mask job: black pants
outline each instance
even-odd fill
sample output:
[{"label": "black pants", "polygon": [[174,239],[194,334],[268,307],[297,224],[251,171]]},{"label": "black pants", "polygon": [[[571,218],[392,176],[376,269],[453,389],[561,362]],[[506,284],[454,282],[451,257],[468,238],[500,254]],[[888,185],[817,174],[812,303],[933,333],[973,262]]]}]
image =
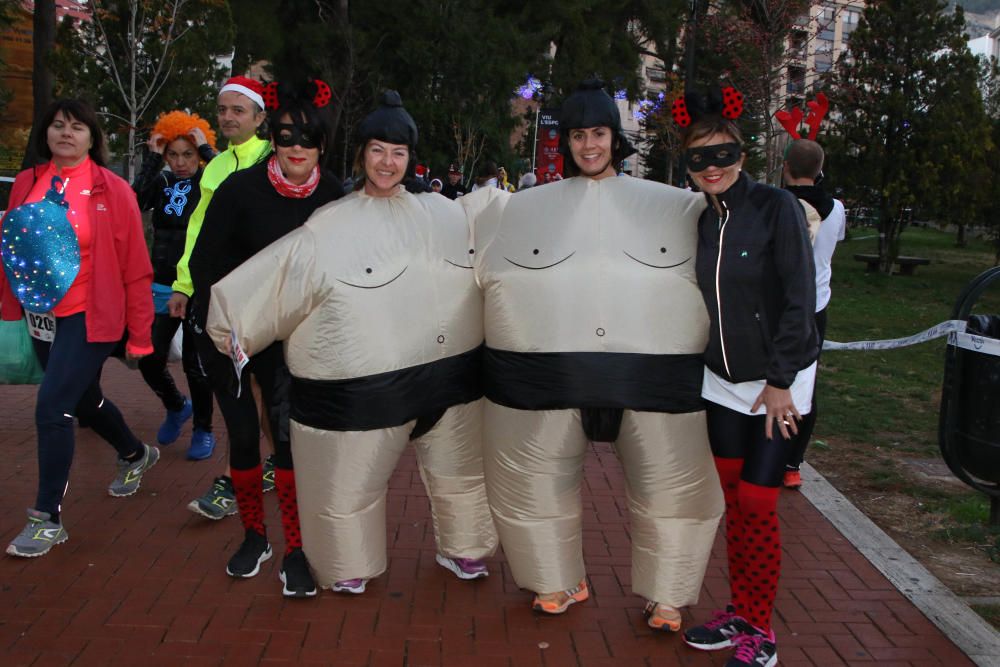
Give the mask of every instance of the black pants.
[{"label": "black pants", "polygon": [[[798,469],[804,460],[804,455],[812,436],[817,417],[816,387],[814,385],[810,412],[802,418],[798,425],[798,434],[792,438],[786,465],[791,468]],[[825,339],[825,332],[827,324],[827,310],[825,308],[814,315],[819,338],[820,350]]]},{"label": "black pants", "polygon": [[116,406],[104,397],[99,384],[103,364],[118,343],[91,343],[86,340],[85,313],[80,313],[57,319],[55,339],[50,343],[33,339],[34,348],[45,373],[37,394],[35,417],[38,441],[39,484],[35,509],[57,515],[67,486],[75,448],[74,417],[78,418],[81,426],[88,426],[115,448],[120,459],[132,456],[141,450],[142,444],[131,431]]},{"label": "black pants", "polygon": [[251,375],[257,380],[267,412],[275,448],[275,467],[292,470],[289,427],[289,401],[290,375],[284,361],[282,344],[277,342],[253,356],[242,371],[240,396],[236,396],[236,377],[234,365],[229,357],[219,352],[207,334],[196,335],[197,349],[226,425],[228,434],[230,467],[235,470],[249,470],[260,464],[260,418],[251,388]]},{"label": "black pants", "polygon": [[[171,341],[183,320],[164,314],[156,314],[153,325],[152,336],[154,352],[140,360],[139,368],[146,383],[161,400],[166,410],[177,411],[183,408],[184,397],[177,388],[167,366]],[[193,428],[208,432],[212,431],[212,393],[208,378],[199,360],[195,340],[196,335],[188,323],[183,321],[182,352],[182,367],[187,379],[193,407]]]},{"label": "black pants", "polygon": [[707,427],[711,450],[715,457],[729,459],[744,459],[740,479],[758,486],[775,488],[781,485],[789,448],[790,440],[783,439],[776,425],[772,432],[772,438],[768,439],[765,434],[766,415],[747,415],[708,401],[706,405]]}]

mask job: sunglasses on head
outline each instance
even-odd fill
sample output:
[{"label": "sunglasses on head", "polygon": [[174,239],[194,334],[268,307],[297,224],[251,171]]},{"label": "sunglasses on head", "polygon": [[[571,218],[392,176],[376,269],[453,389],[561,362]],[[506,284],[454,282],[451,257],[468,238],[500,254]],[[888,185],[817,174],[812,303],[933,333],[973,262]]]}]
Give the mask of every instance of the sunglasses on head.
[{"label": "sunglasses on head", "polygon": [[321,139],[319,133],[304,130],[293,124],[277,124],[274,136],[274,141],[277,146],[289,148],[296,145],[308,149],[319,148],[321,144]]},{"label": "sunglasses on head", "polygon": [[723,168],[737,163],[741,156],[740,145],[734,142],[692,148],[688,148],[686,152],[687,169],[692,172],[700,172],[712,166]]}]

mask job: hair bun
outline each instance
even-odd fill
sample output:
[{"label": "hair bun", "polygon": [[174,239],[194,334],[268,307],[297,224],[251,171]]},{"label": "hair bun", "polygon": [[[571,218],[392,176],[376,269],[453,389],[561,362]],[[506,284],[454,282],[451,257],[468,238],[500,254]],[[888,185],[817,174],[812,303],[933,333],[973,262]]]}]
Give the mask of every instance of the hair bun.
[{"label": "hair bun", "polygon": [[382,95],[380,102],[381,106],[390,107],[402,107],[403,105],[399,93],[394,90],[385,90]]}]

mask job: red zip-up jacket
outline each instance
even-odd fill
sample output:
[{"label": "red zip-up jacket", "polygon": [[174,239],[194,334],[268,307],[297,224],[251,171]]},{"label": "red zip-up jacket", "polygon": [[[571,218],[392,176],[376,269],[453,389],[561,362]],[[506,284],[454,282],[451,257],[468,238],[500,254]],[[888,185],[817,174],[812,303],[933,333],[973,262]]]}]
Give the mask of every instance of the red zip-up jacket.
[{"label": "red zip-up jacket", "polygon": [[[135,195],[128,183],[107,169],[91,162],[92,189],[89,204],[89,219],[92,230],[91,253],[92,268],[86,303],[87,341],[97,343],[120,341],[127,327],[128,333],[127,351],[135,355],[152,354],[151,331],[154,313],[151,288],[153,273],[144,237],[140,214]],[[46,164],[19,172],[12,187],[8,210],[24,203],[37,179],[47,169]],[[19,320],[22,316],[22,309],[7,280],[5,272],[0,271],[0,308],[3,320]]]}]

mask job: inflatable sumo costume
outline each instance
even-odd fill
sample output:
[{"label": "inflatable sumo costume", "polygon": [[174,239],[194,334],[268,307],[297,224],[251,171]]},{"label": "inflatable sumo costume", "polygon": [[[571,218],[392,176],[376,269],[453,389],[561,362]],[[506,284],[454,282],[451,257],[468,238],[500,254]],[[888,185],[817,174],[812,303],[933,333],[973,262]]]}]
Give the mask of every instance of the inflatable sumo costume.
[{"label": "inflatable sumo costume", "polygon": [[[388,481],[408,441],[415,443],[421,475],[430,498],[439,562],[465,580],[488,574],[479,560],[495,552],[497,538],[486,500],[481,448],[481,412],[482,299],[470,263],[470,230],[459,204],[434,194],[413,195],[399,184],[389,196],[372,196],[362,189],[317,210],[305,225],[262,251],[213,287],[208,332],[222,350],[231,339],[236,354],[253,354],[282,339],[291,376],[291,443],[297,484],[303,547],[321,585],[345,592],[361,593],[367,580],[386,570],[386,495]],[[410,173],[418,130],[394,90],[383,96],[382,106],[364,120],[359,129],[362,147],[372,139],[410,147]]]},{"label": "inflatable sumo costume", "polygon": [[[578,176],[513,195],[497,197],[476,215],[476,273],[485,296],[485,461],[490,504],[505,553],[518,586],[543,594],[563,593],[553,606],[541,594],[533,603],[538,611],[561,614],[571,602],[587,599],[581,535],[581,476],[588,440],[613,442],[624,468],[631,519],[633,592],[674,609],[677,630],[680,620],[675,608],[696,602],[723,507],[706,431],[705,413],[700,394],[709,319],[695,279],[696,226],[704,197],[654,182],[612,175],[609,179]],[[585,83],[562,104],[560,131],[567,160],[572,160],[567,142],[570,129],[608,126],[617,144],[612,165],[633,152],[621,131],[619,111],[599,81]]]}]

